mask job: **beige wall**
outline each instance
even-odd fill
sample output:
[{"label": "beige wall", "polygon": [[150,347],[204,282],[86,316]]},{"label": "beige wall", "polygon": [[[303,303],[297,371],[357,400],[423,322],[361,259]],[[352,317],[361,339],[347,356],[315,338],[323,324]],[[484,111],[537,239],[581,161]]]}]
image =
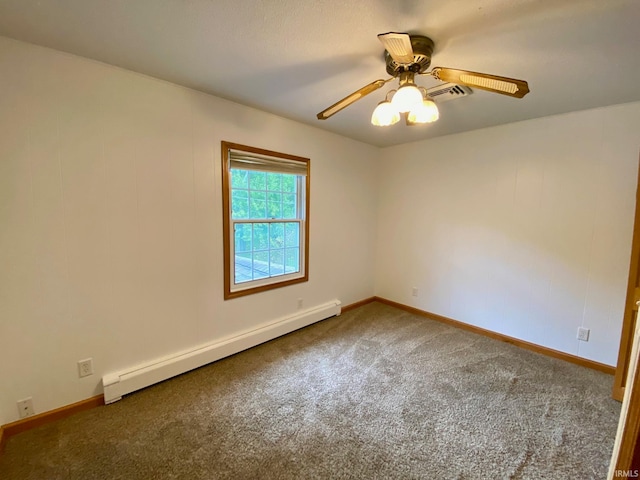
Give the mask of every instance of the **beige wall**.
[{"label": "beige wall", "polygon": [[[640,140],[640,102],[521,122],[385,149],[380,160],[376,295],[530,342],[611,365],[616,363],[630,252]],[[575,336],[580,325],[592,330],[589,343],[579,342]],[[413,286],[419,289],[418,297],[411,296]]]},{"label": "beige wall", "polygon": [[[16,400],[32,395],[36,412],[45,411],[101,393],[101,375],[205,343],[296,312],[299,297],[307,308],[338,298],[345,305],[373,295],[375,212],[375,173],[371,167],[379,150],[345,138],[174,85],[84,59],[6,39],[0,38],[0,301],[0,424],[18,419]],[[222,139],[311,158],[310,282],[229,301],[223,301],[220,145]],[[76,361],[92,356],[95,375],[78,379]]]}]

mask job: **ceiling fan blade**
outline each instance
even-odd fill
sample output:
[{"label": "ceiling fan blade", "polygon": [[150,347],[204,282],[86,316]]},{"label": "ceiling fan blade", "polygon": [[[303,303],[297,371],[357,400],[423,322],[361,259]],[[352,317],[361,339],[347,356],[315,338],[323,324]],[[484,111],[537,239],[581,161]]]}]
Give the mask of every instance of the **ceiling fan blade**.
[{"label": "ceiling fan blade", "polygon": [[398,33],[390,32],[383,34],[379,34],[378,38],[394,61],[400,64],[412,64],[414,61],[413,49],[411,43],[411,39],[409,35],[405,33]]},{"label": "ceiling fan blade", "polygon": [[526,81],[511,78],[461,70],[440,67],[436,67],[431,70],[431,75],[440,80],[461,85],[465,85],[517,98],[522,98],[530,91]]},{"label": "ceiling fan blade", "polygon": [[325,120],[358,100],[384,86],[391,79],[387,80],[378,79],[363,87],[347,96],[316,115],[319,120]]}]

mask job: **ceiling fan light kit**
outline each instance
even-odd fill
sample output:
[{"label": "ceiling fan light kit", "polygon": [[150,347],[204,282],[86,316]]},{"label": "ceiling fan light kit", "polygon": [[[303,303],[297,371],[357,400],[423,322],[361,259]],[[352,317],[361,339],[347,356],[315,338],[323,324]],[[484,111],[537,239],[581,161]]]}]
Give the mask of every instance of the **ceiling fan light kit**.
[{"label": "ceiling fan light kit", "polygon": [[407,123],[411,125],[418,124],[431,123],[437,121],[439,117],[439,111],[434,101],[427,96],[421,103],[420,105],[412,109],[408,114]]},{"label": "ceiling fan light kit", "polygon": [[[389,126],[397,123],[400,119],[400,113],[407,113],[406,124],[411,125],[435,122],[439,117],[439,111],[434,101],[426,94],[426,89],[412,85],[403,85],[396,91],[389,92],[386,99],[378,104],[373,113],[371,119],[371,123],[376,126]],[[391,101],[387,100],[390,94],[393,94]]]},{"label": "ceiling fan light kit", "polygon": [[391,102],[392,104],[399,112],[404,113],[408,112],[418,105],[422,104],[422,94],[415,84],[406,84],[401,86],[393,96]]},{"label": "ceiling fan light kit", "polygon": [[[424,87],[417,86],[414,80],[416,75],[429,75],[438,80],[454,85],[453,88],[467,88],[468,92],[462,91],[454,93],[465,95],[471,92],[467,87],[472,87],[521,99],[529,92],[528,83],[523,80],[443,67],[436,67],[429,71],[434,44],[432,40],[425,36],[391,32],[377,36],[385,48],[386,72],[393,76],[386,80],[379,79],[365,86],[317,114],[317,119],[324,120],[365,96],[380,88],[395,78],[399,78],[399,89],[388,92],[384,100],[377,105],[371,117],[371,124],[378,126],[390,126],[400,121],[400,113],[406,113],[406,125],[430,123],[439,119],[439,113],[437,106]],[[452,88],[447,86],[449,92]]]},{"label": "ceiling fan light kit", "polygon": [[396,123],[400,120],[400,116],[399,112],[395,109],[390,101],[385,99],[384,101],[380,102],[374,110],[371,119],[371,123],[376,126],[388,126],[392,125]]}]

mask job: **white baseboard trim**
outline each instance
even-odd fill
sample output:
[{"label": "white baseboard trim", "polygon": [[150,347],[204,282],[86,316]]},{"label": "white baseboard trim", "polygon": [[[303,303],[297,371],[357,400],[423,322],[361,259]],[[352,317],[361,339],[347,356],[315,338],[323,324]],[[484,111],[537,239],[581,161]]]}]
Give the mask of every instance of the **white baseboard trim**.
[{"label": "white baseboard trim", "polygon": [[328,303],[311,308],[223,339],[210,344],[206,344],[189,350],[176,353],[125,370],[104,375],[102,379],[104,392],[104,400],[106,404],[118,401],[124,395],[173,377],[255,346],[332,316],[341,315],[341,301],[335,300]]}]

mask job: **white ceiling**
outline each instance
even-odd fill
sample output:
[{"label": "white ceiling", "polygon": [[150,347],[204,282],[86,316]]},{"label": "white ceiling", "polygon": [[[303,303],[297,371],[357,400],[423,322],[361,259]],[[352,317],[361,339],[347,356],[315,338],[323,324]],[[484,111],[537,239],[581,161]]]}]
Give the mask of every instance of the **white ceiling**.
[{"label": "white ceiling", "polygon": [[[595,107],[640,100],[640,0],[192,0],[0,0],[0,35],[54,48],[160,78],[379,146],[387,146],[504,123]],[[370,113],[393,83],[324,121],[316,120],[317,113],[358,88],[378,78],[386,78],[383,49],[375,35],[390,31],[406,32],[430,36],[436,44],[431,65],[465,69],[528,80],[531,93],[520,100],[477,90],[472,96],[441,104],[438,123],[410,128],[401,123],[385,128],[371,126]],[[429,77],[419,77],[418,83],[428,87],[437,83]]]}]

